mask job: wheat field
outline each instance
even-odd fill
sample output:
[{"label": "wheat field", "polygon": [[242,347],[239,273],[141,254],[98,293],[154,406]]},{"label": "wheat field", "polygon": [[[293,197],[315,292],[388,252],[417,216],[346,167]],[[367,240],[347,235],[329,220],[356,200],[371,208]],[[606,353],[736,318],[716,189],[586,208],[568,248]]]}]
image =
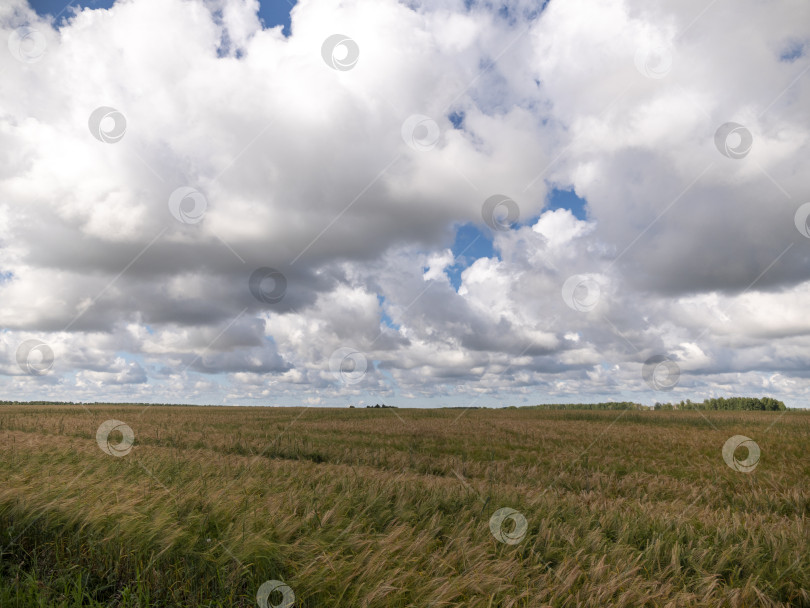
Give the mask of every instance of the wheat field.
[{"label": "wheat field", "polygon": [[[709,606],[810,606],[810,532],[808,528],[810,417],[807,412],[551,411],[532,409],[464,410],[190,407],[119,405],[59,406],[0,406],[0,552],[0,606],[240,606],[358,607]],[[730,466],[747,460],[743,449],[729,465],[722,454],[725,442],[741,434],[757,444],[761,456],[749,472]],[[99,428],[112,429],[103,443]]]}]

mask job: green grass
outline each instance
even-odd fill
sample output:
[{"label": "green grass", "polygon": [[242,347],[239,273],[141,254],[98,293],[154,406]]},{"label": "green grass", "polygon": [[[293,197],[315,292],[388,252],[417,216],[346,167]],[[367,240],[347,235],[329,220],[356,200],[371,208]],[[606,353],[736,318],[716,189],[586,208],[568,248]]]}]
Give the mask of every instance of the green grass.
[{"label": "green grass", "polygon": [[[0,407],[0,606],[257,606],[256,591],[266,579],[282,580],[295,592],[296,607],[469,606],[479,607],[582,606],[810,606],[810,533],[808,529],[810,416],[803,412],[737,412],[317,409],[228,408],[18,405]],[[722,459],[721,448],[731,435],[745,435],[757,441],[763,456],[753,473],[734,472]],[[105,454],[96,444],[96,429],[107,419],[124,420],[135,432],[135,447],[121,458]],[[490,531],[489,518],[502,506],[518,510],[528,521],[526,536],[513,546],[499,542]]]}]

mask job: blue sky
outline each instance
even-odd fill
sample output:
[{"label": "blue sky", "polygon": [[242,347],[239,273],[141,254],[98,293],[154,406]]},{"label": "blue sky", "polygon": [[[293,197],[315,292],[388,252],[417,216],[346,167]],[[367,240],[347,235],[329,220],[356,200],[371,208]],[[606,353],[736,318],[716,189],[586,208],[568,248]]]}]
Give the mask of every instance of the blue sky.
[{"label": "blue sky", "polygon": [[[455,239],[451,249],[456,262],[445,270],[453,287],[458,289],[461,283],[461,273],[477,259],[482,258],[500,258],[499,254],[493,247],[492,232],[473,223],[466,223],[457,227]],[[551,188],[549,193],[547,206],[543,211],[562,209],[570,211],[573,216],[580,220],[587,220],[587,201],[579,196],[571,189],[566,190],[555,188]],[[531,225],[538,220],[538,216],[527,218],[521,218],[517,225]]]},{"label": "blue sky", "polygon": [[[77,0],[67,3],[62,0],[29,0],[30,6],[41,16],[49,15],[57,17],[57,21],[61,23],[69,13],[69,7],[85,7],[93,9],[109,8],[114,4],[114,0]],[[259,16],[267,29],[279,25],[283,25],[283,32],[286,37],[290,34],[290,12],[296,3],[296,0],[265,0],[260,3]]]}]

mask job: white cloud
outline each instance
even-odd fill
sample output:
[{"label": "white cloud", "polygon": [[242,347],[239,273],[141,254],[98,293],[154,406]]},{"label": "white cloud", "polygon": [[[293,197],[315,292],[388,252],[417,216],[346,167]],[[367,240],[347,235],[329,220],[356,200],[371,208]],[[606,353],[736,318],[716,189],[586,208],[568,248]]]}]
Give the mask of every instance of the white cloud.
[{"label": "white cloud", "polygon": [[[255,0],[120,0],[109,10],[83,9],[56,29],[19,0],[0,6],[3,39],[25,24],[40,31],[46,52],[29,63],[0,48],[0,215],[1,381],[13,395],[48,398],[325,404],[398,398],[408,405],[454,403],[476,394],[484,405],[520,400],[629,398],[649,401],[746,391],[769,392],[793,405],[807,405],[810,334],[803,305],[810,289],[810,240],[797,233],[792,214],[808,199],[807,53],[784,62],[779,56],[809,38],[810,8],[801,2],[737,3],[734,11],[690,1],[667,7],[634,1],[552,0],[538,16],[533,3],[510,2],[505,14],[452,1],[409,6],[389,0],[312,0],[295,5],[289,39],[277,28],[261,30]],[[642,382],[640,364],[654,354],[668,354],[681,366],[681,382],[672,393],[657,396]],[[481,218],[482,203],[493,194],[509,195],[519,206],[522,226],[492,233]],[[43,376],[23,376],[16,360],[17,344],[39,338],[54,351],[54,368]],[[327,364],[335,348],[357,348],[369,362],[362,383],[339,384]],[[599,305],[584,313],[565,304],[561,288],[576,273],[599,278]],[[729,120],[746,126],[754,144],[743,159],[728,159],[715,148],[714,131]],[[321,43],[336,32],[353,38],[361,54],[352,70],[334,70],[321,57]],[[178,187],[194,187],[207,201],[201,221],[183,224],[169,213],[168,198]],[[251,295],[249,276],[260,266],[280,270],[288,282],[282,300],[262,303]],[[126,132],[117,144],[96,139],[88,118],[101,105],[117,109],[126,120]],[[412,149],[402,138],[402,124],[415,113],[434,120],[440,136],[427,150]],[[544,211],[551,188],[572,189],[588,203],[587,222],[562,209]],[[451,248],[457,227],[471,222],[482,232],[463,255]],[[462,128],[454,128],[450,114],[463,115]],[[461,268],[458,291],[449,277]]]}]

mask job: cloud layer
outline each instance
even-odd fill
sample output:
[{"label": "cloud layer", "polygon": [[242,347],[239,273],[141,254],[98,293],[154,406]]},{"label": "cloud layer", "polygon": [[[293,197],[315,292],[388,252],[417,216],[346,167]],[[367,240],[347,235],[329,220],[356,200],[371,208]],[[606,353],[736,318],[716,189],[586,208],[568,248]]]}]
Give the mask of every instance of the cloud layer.
[{"label": "cloud layer", "polygon": [[[398,3],[390,0],[303,0],[293,8],[291,35],[261,27],[256,0],[119,0],[110,10],[79,9],[57,28],[18,0],[0,6],[0,28],[8,45],[0,54],[0,326],[0,378],[6,398],[269,404],[487,405],[619,399],[652,402],[737,394],[768,394],[805,407],[810,386],[810,237],[801,205],[809,201],[810,6],[800,1],[672,4],[591,0],[508,3],[501,7],[463,2]],[[656,355],[674,363],[679,373],[674,386],[661,374],[645,381],[641,365]],[[563,191],[572,191],[587,202],[586,214],[553,205]],[[473,231],[475,242],[464,251],[456,237],[460,229]]]}]

